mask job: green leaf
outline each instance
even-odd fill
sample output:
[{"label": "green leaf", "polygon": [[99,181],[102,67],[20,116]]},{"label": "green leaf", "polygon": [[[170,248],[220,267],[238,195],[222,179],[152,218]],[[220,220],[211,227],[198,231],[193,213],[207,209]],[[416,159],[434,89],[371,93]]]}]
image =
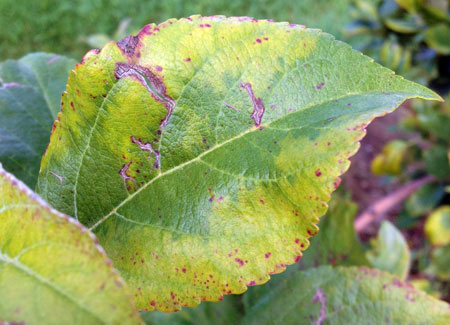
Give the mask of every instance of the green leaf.
[{"label": "green leaf", "polygon": [[424,161],[427,172],[441,179],[450,176],[450,160],[448,156],[447,148],[443,145],[435,145],[424,152]]},{"label": "green leaf", "polygon": [[411,13],[416,13],[417,11],[418,4],[418,0],[395,0],[396,3],[401,7]]},{"label": "green leaf", "polygon": [[384,221],[381,226],[377,239],[373,244],[375,248],[371,251],[368,251],[366,255],[373,267],[386,271],[398,276],[402,279],[406,278],[409,272],[411,258],[409,249],[405,239],[398,229],[388,221]]},{"label": "green leaf", "polygon": [[405,34],[411,34],[416,33],[420,31],[423,25],[423,23],[419,18],[418,20],[418,16],[414,16],[410,15],[401,19],[391,18],[386,18],[384,22],[388,28],[395,32]]},{"label": "green leaf", "polygon": [[60,108],[60,97],[65,87],[70,69],[75,66],[76,61],[54,54],[34,53],[17,60],[10,60],[0,63],[0,160],[3,164],[5,169],[14,174],[29,186],[34,187],[38,178],[40,160],[48,142],[52,124]]},{"label": "green leaf", "polygon": [[445,205],[447,206],[442,206],[431,213],[428,217],[425,224],[425,232],[430,243],[435,246],[441,246],[450,244],[450,205]]},{"label": "green leaf", "polygon": [[70,75],[70,80],[62,100],[65,109],[56,123],[47,152],[42,161],[38,189],[51,205],[76,218],[94,231],[105,249],[134,291],[139,308],[177,311],[182,306],[195,306],[203,300],[216,301],[224,294],[244,292],[249,285],[266,283],[270,273],[281,273],[287,265],[297,261],[310,242],[306,239],[317,233],[318,217],[326,212],[326,202],[337,185],[337,179],[349,166],[348,157],[356,152],[365,127],[373,118],[391,111],[407,98],[416,97],[439,100],[439,96],[422,86],[406,81],[327,34],[295,25],[243,18],[205,17],[194,16],[188,19],[170,20],[158,26],[148,24],[139,34],[108,45],[101,51],[91,51]]},{"label": "green leaf", "polygon": [[240,324],[242,317],[239,296],[226,296],[221,302],[206,302],[195,308],[185,308],[177,313],[165,313],[157,311],[153,312],[142,312],[141,315],[147,325],[160,325],[167,324],[172,325],[177,324],[190,325],[211,325],[209,324],[219,325]]},{"label": "green leaf", "polygon": [[445,96],[445,102],[441,103],[427,102],[415,100],[412,103],[412,107],[416,114],[415,113],[414,121],[419,130],[426,135],[431,134],[431,136],[442,140],[446,143],[450,137],[450,95]]},{"label": "green leaf", "polygon": [[432,16],[433,21],[437,21],[434,19],[441,19],[450,22],[450,20],[448,12],[450,8],[450,5],[448,0],[420,0],[420,3],[423,10]]},{"label": "green leaf", "polygon": [[430,274],[435,275],[444,281],[450,281],[450,262],[449,264],[450,256],[450,244],[445,246],[439,247],[434,248],[431,254],[431,262],[429,267],[424,271]]},{"label": "green leaf", "polygon": [[336,267],[323,266],[309,271],[295,273],[293,277],[275,287],[267,294],[251,302],[251,307],[248,311],[243,324],[354,324],[356,319],[358,323],[385,324],[447,324],[450,320],[450,309],[449,305],[413,288],[410,284],[403,282],[391,275],[378,270],[361,267]]},{"label": "green leaf", "polygon": [[445,194],[443,186],[439,184],[430,183],[425,185],[412,194],[405,202],[405,210],[409,216],[415,217],[419,217],[424,215],[432,211],[435,207],[441,200]]},{"label": "green leaf", "polygon": [[425,41],[429,47],[437,51],[438,53],[446,55],[450,54],[450,28],[449,24],[441,23],[443,24],[436,25],[427,29],[425,33]]},{"label": "green leaf", "polygon": [[13,176],[5,171],[0,164],[0,296],[2,300],[0,307],[0,319],[8,323],[59,324],[139,324],[140,320],[123,281],[106,256],[102,248],[96,244],[96,238],[85,228],[74,220],[52,209],[27,187]]},{"label": "green leaf", "polygon": [[300,262],[301,267],[307,268],[325,264],[350,266],[351,265],[363,266],[368,264],[361,244],[356,236],[354,229],[354,221],[358,208],[356,204],[350,200],[335,194],[329,204],[329,209],[326,215],[322,217],[318,225],[320,229],[319,233],[311,239],[311,246],[305,253]]}]

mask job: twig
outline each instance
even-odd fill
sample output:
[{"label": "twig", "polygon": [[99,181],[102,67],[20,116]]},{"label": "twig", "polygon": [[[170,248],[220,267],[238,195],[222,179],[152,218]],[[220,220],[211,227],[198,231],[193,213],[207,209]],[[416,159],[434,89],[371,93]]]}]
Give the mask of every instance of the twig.
[{"label": "twig", "polygon": [[357,233],[362,233],[367,226],[373,222],[378,221],[390,210],[397,205],[406,199],[411,195],[418,189],[424,185],[433,182],[437,179],[433,176],[429,175],[419,179],[411,182],[407,184],[386,196],[377,201],[370,206],[364,211],[356,218],[354,226]]}]

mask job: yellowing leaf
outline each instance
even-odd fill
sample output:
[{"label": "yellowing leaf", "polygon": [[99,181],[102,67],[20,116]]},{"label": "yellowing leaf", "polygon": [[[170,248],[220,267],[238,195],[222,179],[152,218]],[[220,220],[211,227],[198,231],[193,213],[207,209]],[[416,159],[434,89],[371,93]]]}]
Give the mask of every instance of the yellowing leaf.
[{"label": "yellowing leaf", "polygon": [[408,143],[402,140],[393,140],[384,146],[381,153],[376,156],[372,162],[371,167],[372,172],[376,175],[382,175],[386,174],[397,175],[401,174],[404,162],[406,158],[407,151],[409,146]]},{"label": "yellowing leaf", "polygon": [[432,245],[439,246],[450,244],[450,206],[446,205],[439,208],[432,212],[428,217],[425,224],[425,232],[428,238]]},{"label": "yellowing leaf", "polygon": [[27,187],[11,175],[4,171],[0,166],[0,319],[11,324],[139,324],[140,320],[125,286],[117,271],[113,269],[110,261],[89,231],[76,221],[52,209]]},{"label": "yellowing leaf", "polygon": [[132,288],[139,308],[151,310],[176,311],[183,306],[195,306],[203,300],[216,301],[226,294],[245,292],[247,286],[264,283],[269,280],[269,274],[283,272],[285,265],[295,263],[309,244],[308,238],[316,234],[318,218],[325,213],[330,194],[338,186],[338,178],[349,166],[348,157],[356,153],[366,125],[374,118],[391,111],[407,98],[417,97],[440,100],[439,96],[424,87],[405,80],[327,34],[300,26],[242,17],[193,17],[144,27],[139,34],[105,46],[101,51],[91,51],[70,75],[67,90],[62,99],[64,110],[55,124],[49,147],[42,161],[38,190],[51,205],[74,217],[94,231],[105,249]]}]

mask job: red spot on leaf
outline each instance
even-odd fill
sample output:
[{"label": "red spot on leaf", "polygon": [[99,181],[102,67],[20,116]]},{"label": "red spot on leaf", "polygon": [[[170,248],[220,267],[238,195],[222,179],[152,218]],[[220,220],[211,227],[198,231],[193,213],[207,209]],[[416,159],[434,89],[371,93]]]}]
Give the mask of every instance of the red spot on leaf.
[{"label": "red spot on leaf", "polygon": [[320,170],[321,169],[317,169],[315,172],[315,175],[318,177],[320,177],[322,174]]},{"label": "red spot on leaf", "polygon": [[323,81],[322,83],[318,84],[316,87],[317,90],[321,90],[324,86],[325,85]]},{"label": "red spot on leaf", "polygon": [[244,264],[244,261],[239,258],[235,258],[235,260],[240,266],[241,268]]}]

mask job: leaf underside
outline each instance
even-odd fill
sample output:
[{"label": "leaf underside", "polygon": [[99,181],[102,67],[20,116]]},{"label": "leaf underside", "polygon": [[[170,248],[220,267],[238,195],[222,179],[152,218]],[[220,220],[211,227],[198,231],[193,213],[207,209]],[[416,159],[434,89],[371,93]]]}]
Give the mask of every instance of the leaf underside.
[{"label": "leaf underside", "polygon": [[36,184],[39,171],[40,160],[45,150],[51,130],[52,124],[55,119],[60,108],[60,98],[65,86],[70,69],[75,66],[76,61],[55,54],[39,53],[34,53],[17,60],[10,60],[0,63],[0,161],[7,170],[15,175],[33,189]]},{"label": "leaf underside", "polygon": [[59,324],[97,324],[108,323],[139,324],[140,320],[123,281],[106,256],[102,248],[96,244],[96,238],[91,235],[87,229],[71,218],[53,210],[25,185],[3,169],[0,164],[0,296],[2,300],[0,306],[0,320],[12,323]]},{"label": "leaf underside", "polygon": [[325,213],[330,194],[338,185],[338,178],[349,166],[348,158],[356,152],[365,127],[373,118],[391,111],[407,98],[418,97],[438,100],[439,96],[423,87],[402,79],[327,34],[300,26],[246,18],[192,17],[144,27],[138,34],[89,52],[70,75],[67,90],[62,99],[62,111],[55,123],[49,147],[42,161],[38,187],[39,193],[55,208],[76,218],[95,232],[100,242],[134,291],[139,309],[177,311],[183,306],[195,306],[203,300],[216,301],[226,294],[244,292],[249,285],[262,284],[269,280],[269,274],[283,272],[285,265],[295,263],[309,244],[308,239],[317,232],[318,217]]}]

